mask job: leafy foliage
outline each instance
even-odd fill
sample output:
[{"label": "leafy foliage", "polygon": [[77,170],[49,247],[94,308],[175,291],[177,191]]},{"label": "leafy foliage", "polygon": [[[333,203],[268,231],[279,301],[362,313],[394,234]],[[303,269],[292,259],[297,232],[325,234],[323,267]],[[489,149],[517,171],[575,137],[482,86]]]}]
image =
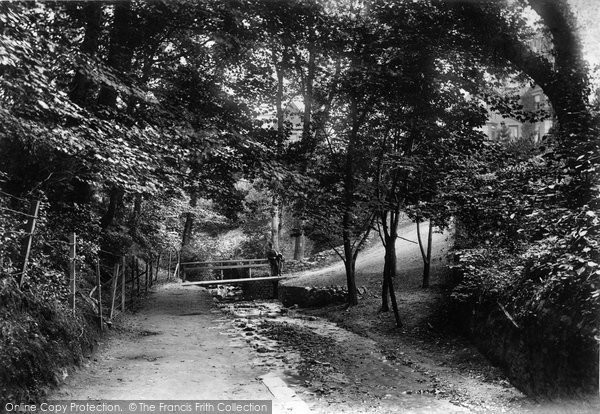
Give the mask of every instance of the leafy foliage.
[{"label": "leafy foliage", "polygon": [[[150,258],[183,245],[186,256],[200,258],[238,254],[233,247],[218,242],[218,235],[238,225],[246,232],[245,253],[261,256],[262,238],[268,232],[272,200],[294,207],[307,232],[320,246],[344,246],[340,254],[347,264],[350,303],[356,303],[352,266],[377,213],[385,224],[389,213],[403,211],[417,220],[432,218],[439,227],[457,223],[458,268],[464,276],[453,296],[462,303],[501,302],[520,325],[535,327],[553,320],[545,336],[564,330],[588,343],[598,332],[595,320],[600,296],[598,274],[598,144],[597,109],[588,107],[589,83],[567,1],[427,2],[377,0],[360,2],[301,0],[270,2],[255,0],[195,2],[181,0],[170,2],[1,3],[0,8],[0,265],[2,289],[10,300],[3,312],[24,322],[7,327],[20,342],[32,339],[32,350],[50,346],[37,332],[38,315],[62,311],[67,263],[67,233],[84,235],[78,246],[83,273],[99,254],[106,265],[125,252]],[[480,128],[488,117],[483,102],[493,109],[531,123],[553,114],[559,122],[542,146],[525,140],[505,145],[484,140]],[[43,201],[26,284],[17,292],[8,275],[19,271],[26,213],[37,198]],[[537,83],[551,99],[552,111],[540,110],[493,91],[506,79]],[[286,102],[303,100],[302,132],[298,142],[288,142],[291,130],[282,122]],[[536,35],[526,20],[528,4],[551,35],[547,51],[528,47]],[[266,107],[275,112],[276,130],[264,129],[256,115]],[[65,343],[72,344],[74,324],[59,323]],[[22,303],[30,307],[31,315],[11,314]],[[33,354],[23,360],[30,369],[37,363]],[[240,182],[255,183],[250,192],[240,187]],[[10,352],[22,353],[12,342]]]},{"label": "leafy foliage", "polygon": [[[572,200],[566,198],[562,187],[566,178],[561,172],[565,169],[551,156],[533,152],[529,159],[507,158],[512,148],[497,148],[490,152],[502,156],[494,163],[488,158],[484,169],[462,181],[464,192],[455,199],[458,257],[456,268],[462,276],[452,295],[458,303],[474,309],[495,309],[497,303],[502,304],[522,332],[529,332],[526,346],[536,346],[537,341],[549,344],[548,359],[560,352],[568,353],[570,362],[562,371],[583,369],[561,379],[562,392],[581,387],[590,389],[589,379],[580,383],[572,377],[589,378],[591,373],[581,367],[590,367],[588,357],[596,345],[594,338],[599,332],[597,317],[600,307],[600,273],[598,269],[599,245],[597,209],[586,205],[579,208],[570,207]],[[529,384],[523,384],[537,393],[558,392],[552,387]],[[550,366],[555,363],[545,361]]]},{"label": "leafy foliage", "polygon": [[[62,378],[64,366],[83,359],[92,347],[93,331],[82,316],[73,316],[66,305],[56,300],[56,296],[48,292],[42,294],[49,285],[55,290],[57,286],[55,278],[63,276],[45,274],[43,278],[45,283],[36,284],[36,288],[30,292],[20,290],[13,279],[4,277],[0,279],[0,403],[5,404],[11,401],[34,401],[40,398],[41,390],[49,383],[55,383]],[[86,308],[80,302],[79,307]],[[36,282],[41,280],[36,276]]]}]

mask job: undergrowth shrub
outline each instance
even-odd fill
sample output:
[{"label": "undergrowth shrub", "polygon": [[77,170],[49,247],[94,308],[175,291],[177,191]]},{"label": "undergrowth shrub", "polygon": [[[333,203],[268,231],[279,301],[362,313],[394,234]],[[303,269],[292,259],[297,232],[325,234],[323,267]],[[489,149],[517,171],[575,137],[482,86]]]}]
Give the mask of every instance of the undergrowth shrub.
[{"label": "undergrowth shrub", "polygon": [[[13,277],[2,275],[0,282],[0,406],[4,406],[6,402],[33,402],[41,398],[49,384],[55,384],[64,377],[65,367],[80,363],[82,359],[91,349],[95,338],[96,328],[86,317],[94,312],[85,301],[77,302],[77,312],[74,314],[64,301],[63,292],[41,294],[44,290],[41,284],[33,290],[20,289]],[[48,276],[52,279],[59,276],[53,274]],[[46,285],[54,284],[51,279]]]},{"label": "undergrowth shrub", "polygon": [[[508,370],[517,384],[528,393],[546,395],[592,392],[597,389],[598,360],[596,339],[599,335],[600,295],[600,217],[586,205],[577,210],[556,209],[546,212],[540,211],[536,220],[543,221],[543,238],[533,241],[524,249],[518,252],[492,245],[486,247],[458,250],[456,267],[461,277],[452,294],[462,324],[480,337],[475,340],[484,343],[489,354]],[[494,343],[486,343],[485,334],[494,330],[506,333]],[[519,351],[511,350],[502,341],[510,340]]]},{"label": "undergrowth shrub", "polygon": [[456,190],[448,202],[453,205],[456,222],[455,253],[455,270],[458,280],[452,294],[457,324],[468,331],[486,354],[506,369],[516,385],[529,394],[552,396],[582,392],[598,392],[598,341],[600,329],[600,229],[597,157],[599,127],[581,129],[580,134],[565,135],[563,131],[556,131],[540,146],[520,142],[506,146],[499,144],[488,145],[478,158],[471,160],[464,172],[453,183]]}]

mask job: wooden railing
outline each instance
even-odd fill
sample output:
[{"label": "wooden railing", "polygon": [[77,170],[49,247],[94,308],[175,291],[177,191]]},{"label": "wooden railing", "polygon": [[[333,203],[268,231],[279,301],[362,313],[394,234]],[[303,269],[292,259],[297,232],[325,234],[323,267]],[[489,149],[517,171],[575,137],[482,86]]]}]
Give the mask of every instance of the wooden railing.
[{"label": "wooden railing", "polygon": [[185,271],[200,270],[220,270],[220,279],[223,280],[223,270],[230,269],[248,269],[248,277],[252,279],[252,269],[259,268],[270,267],[269,263],[267,259],[228,259],[224,260],[203,261],[189,262],[183,262],[180,264],[182,272],[185,276]]}]

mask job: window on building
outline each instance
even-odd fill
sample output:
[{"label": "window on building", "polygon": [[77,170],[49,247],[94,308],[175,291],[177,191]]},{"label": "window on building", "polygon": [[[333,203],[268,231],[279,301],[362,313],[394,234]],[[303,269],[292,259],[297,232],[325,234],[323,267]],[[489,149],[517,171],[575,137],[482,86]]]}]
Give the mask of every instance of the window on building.
[{"label": "window on building", "polygon": [[533,137],[535,142],[540,142],[541,140],[542,135],[541,126],[539,122],[535,124]]},{"label": "window on building", "polygon": [[497,135],[497,124],[495,123],[489,123],[487,124],[488,128],[488,132],[487,134],[489,139],[494,139]]},{"label": "window on building", "polygon": [[539,95],[534,95],[535,109],[543,109],[545,106],[545,102],[541,95],[537,94]]}]

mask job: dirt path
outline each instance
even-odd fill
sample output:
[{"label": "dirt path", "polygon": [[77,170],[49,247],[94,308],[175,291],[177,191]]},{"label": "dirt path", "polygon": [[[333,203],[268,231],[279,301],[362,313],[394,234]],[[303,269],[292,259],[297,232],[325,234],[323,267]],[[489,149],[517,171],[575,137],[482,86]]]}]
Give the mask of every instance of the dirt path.
[{"label": "dirt path", "polygon": [[[367,412],[379,413],[394,412],[418,412],[419,403],[407,401],[404,397],[415,394],[432,398],[439,404],[446,403],[448,412],[497,413],[595,413],[598,409],[598,401],[580,400],[535,402],[513,387],[501,370],[493,366],[468,340],[454,330],[448,313],[446,284],[449,234],[433,233],[431,289],[421,289],[422,266],[421,255],[416,240],[416,227],[413,223],[400,226],[397,245],[398,271],[395,282],[400,313],[403,323],[402,329],[396,329],[392,313],[379,313],[384,251],[382,244],[377,243],[359,255],[356,265],[356,282],[363,288],[358,305],[348,309],[343,304],[303,311],[290,321],[266,324],[265,334],[278,340],[282,348],[299,349],[304,352],[304,361],[314,359],[328,363],[317,368],[299,364],[300,370],[310,383],[323,384],[323,389],[312,387],[320,402],[326,402],[340,412],[352,412],[351,406],[343,401],[361,402],[358,396],[367,394],[361,407]],[[344,265],[338,263],[315,271],[296,274],[283,283],[297,286],[317,286],[346,285]],[[300,346],[296,336],[305,336],[321,346],[316,350]],[[323,330],[321,318],[330,321],[329,332]],[[434,403],[427,412],[444,409]],[[426,237],[427,225],[421,227],[422,237]],[[298,318],[316,322],[298,324]]]},{"label": "dirt path", "polygon": [[[520,413],[527,402],[524,396],[510,385],[498,370],[492,367],[471,347],[458,349],[430,346],[424,342],[409,340],[405,332],[387,329],[380,337],[370,330],[368,334],[352,332],[352,323],[346,330],[343,323],[335,323],[313,315],[317,313],[335,315],[341,311],[334,307],[311,312],[283,308],[277,302],[240,302],[223,305],[224,309],[236,318],[234,324],[252,331],[247,340],[263,353],[264,363],[278,371],[315,413],[370,413],[374,414],[397,413],[484,413],[497,412]],[[349,317],[354,320],[358,317],[353,313]],[[452,360],[461,357],[462,361]]]},{"label": "dirt path", "polygon": [[263,364],[259,354],[245,340],[242,332],[233,326],[230,319],[214,305],[212,297],[204,290],[185,288],[178,284],[167,284],[159,287],[150,297],[146,306],[137,313],[126,315],[119,323],[119,327],[109,334],[89,363],[69,377],[64,385],[51,395],[48,399],[90,399],[94,400],[139,399],[165,400],[204,399],[255,399],[274,400],[275,412],[303,412],[294,409],[294,397],[290,395],[286,398],[275,395],[260,377],[271,373],[271,369]]},{"label": "dirt path", "polygon": [[277,301],[255,301],[221,304],[221,308],[234,317],[234,325],[247,331],[247,342],[261,353],[263,363],[283,378],[308,405],[313,413],[363,413],[382,414],[399,412],[413,414],[471,413],[469,409],[451,402],[449,396],[433,390],[429,373],[416,369],[410,363],[395,363],[387,358],[375,341],[344,329],[324,319],[306,315],[300,311],[285,309]]},{"label": "dirt path", "polygon": [[[468,341],[447,329],[443,305],[446,294],[439,285],[425,291],[419,288],[420,268],[418,246],[405,241],[405,247],[399,250],[399,264],[404,267],[398,279],[399,302],[404,325],[403,329],[394,328],[392,314],[378,314],[382,251],[377,245],[365,253],[359,263],[360,284],[367,288],[358,305],[350,309],[338,306],[312,310],[286,309],[277,301],[215,303],[208,292],[199,288],[170,284],[159,286],[139,312],[126,315],[110,333],[88,364],[68,378],[66,382],[50,399],[194,399],[272,399],[275,413],[363,413],[382,414],[398,412],[410,414],[473,413],[497,413],[596,412],[576,406],[539,406],[512,387],[504,375],[490,364]],[[296,284],[344,284],[343,267],[334,265],[292,280]],[[437,262],[442,263],[445,235],[436,234],[434,251]],[[443,277],[443,265],[434,266],[432,282],[437,284]],[[401,234],[409,238],[413,230],[406,225]]]},{"label": "dirt path", "polygon": [[[397,330],[391,313],[378,314],[384,251],[382,244],[377,243],[359,255],[356,265],[357,285],[366,288],[360,298],[359,305],[349,309],[342,306],[332,306],[320,309],[305,311],[304,314],[325,318],[335,323],[337,327],[357,334],[353,341],[340,341],[340,348],[346,343],[347,351],[337,349],[339,353],[355,354],[355,344],[364,343],[359,348],[372,350],[361,355],[356,355],[357,359],[370,360],[373,355],[377,355],[376,361],[369,364],[382,374],[378,377],[373,377],[363,382],[363,387],[374,386],[387,390],[381,398],[386,396],[423,394],[435,397],[437,401],[446,401],[469,412],[522,412],[530,402],[524,395],[513,387],[499,369],[495,368],[464,338],[448,329],[448,318],[444,308],[446,293],[443,287],[447,273],[446,269],[449,234],[433,233],[431,281],[433,287],[425,291],[421,287],[422,261],[416,235],[416,226],[410,223],[400,226],[397,244],[398,274],[395,282],[403,328]],[[345,272],[342,264],[338,263],[314,272],[307,272],[296,275],[285,284],[311,286],[345,285]],[[426,239],[427,225],[422,225],[421,229],[422,237]],[[354,375],[363,376],[360,364],[354,371]],[[395,382],[396,388],[389,388],[389,381]]]},{"label": "dirt path", "polygon": [[[295,406],[288,400],[280,399],[267,385],[284,379],[285,394],[294,396],[295,400],[305,400],[313,411],[319,413],[386,413],[391,412],[424,413],[471,412],[468,404],[462,403],[437,376],[433,363],[423,364],[423,359],[415,358],[415,345],[397,344],[390,349],[382,348],[381,338],[371,337],[355,328],[372,323],[373,311],[361,308],[370,302],[363,299],[353,318],[358,324],[345,329],[320,317],[284,309],[277,302],[222,304],[220,310],[206,291],[192,287],[184,288],[176,284],[159,286],[143,309],[132,315],[126,315],[85,368],[75,373],[51,398],[56,399],[274,399],[275,412],[308,412],[306,407],[288,411]],[[376,246],[362,255],[360,270],[365,282],[376,281],[381,267],[381,248]],[[308,275],[311,281],[329,284],[332,279],[343,277],[343,268],[335,266]],[[412,266],[419,266],[418,246],[405,241]],[[434,252],[439,258],[443,253],[440,242]],[[409,238],[410,228],[405,226],[401,235]],[[439,242],[444,236],[437,233],[434,240]],[[339,310],[331,309],[334,319]]]},{"label": "dirt path", "polygon": [[[423,265],[420,251],[417,242],[416,227],[415,223],[405,223],[400,226],[398,230],[399,239],[397,240],[396,247],[398,256],[397,261],[398,282],[405,285],[418,286]],[[315,286],[346,285],[346,277],[343,263],[340,261],[329,266],[319,269],[300,272],[292,275],[293,279],[287,282],[294,285]],[[372,246],[358,255],[356,266],[356,275],[357,285],[369,284],[372,274],[382,275],[383,267],[384,248],[380,241],[376,241]],[[435,231],[432,238],[432,267],[431,272],[433,281],[437,277],[443,277],[445,268],[450,237],[448,232],[442,233]],[[428,223],[423,223],[420,230],[424,242],[426,243]]]}]

